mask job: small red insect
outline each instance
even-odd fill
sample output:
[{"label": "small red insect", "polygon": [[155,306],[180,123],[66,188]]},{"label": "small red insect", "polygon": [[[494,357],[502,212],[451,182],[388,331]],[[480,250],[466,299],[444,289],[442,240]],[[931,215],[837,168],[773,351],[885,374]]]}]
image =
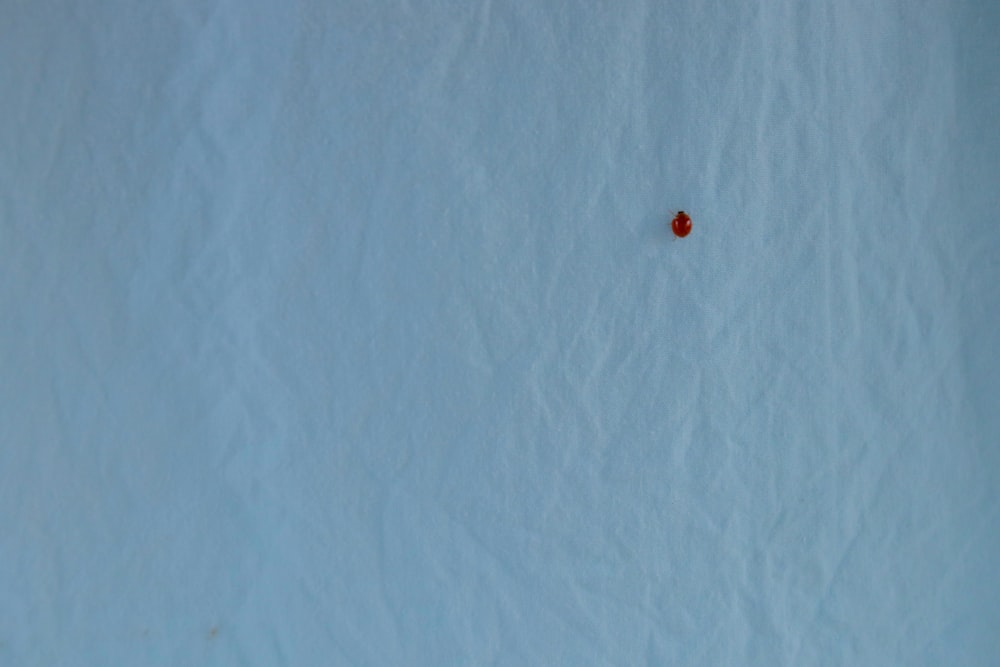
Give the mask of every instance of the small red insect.
[{"label": "small red insect", "polygon": [[682,238],[687,236],[691,232],[692,226],[692,222],[690,216],[683,211],[678,211],[672,221],[672,232],[678,237]]}]

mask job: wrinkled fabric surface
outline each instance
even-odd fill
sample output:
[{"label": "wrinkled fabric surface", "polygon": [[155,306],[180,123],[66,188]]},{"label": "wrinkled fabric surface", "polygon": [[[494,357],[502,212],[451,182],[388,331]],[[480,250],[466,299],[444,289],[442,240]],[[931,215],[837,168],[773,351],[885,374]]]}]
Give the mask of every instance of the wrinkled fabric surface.
[{"label": "wrinkled fabric surface", "polygon": [[[214,1],[104,2],[0,1],[0,665],[995,665],[1000,657],[1000,362],[998,12],[981,3],[510,2]],[[692,215],[691,236],[675,240],[668,223],[679,208]]]}]

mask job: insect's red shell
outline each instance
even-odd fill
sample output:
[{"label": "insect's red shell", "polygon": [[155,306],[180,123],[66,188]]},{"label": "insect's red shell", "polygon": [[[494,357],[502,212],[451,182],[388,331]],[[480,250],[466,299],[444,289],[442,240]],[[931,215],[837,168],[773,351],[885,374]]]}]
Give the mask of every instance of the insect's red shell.
[{"label": "insect's red shell", "polygon": [[671,224],[673,233],[678,237],[682,238],[687,236],[691,232],[692,224],[690,216],[683,211],[679,211],[673,219]]}]

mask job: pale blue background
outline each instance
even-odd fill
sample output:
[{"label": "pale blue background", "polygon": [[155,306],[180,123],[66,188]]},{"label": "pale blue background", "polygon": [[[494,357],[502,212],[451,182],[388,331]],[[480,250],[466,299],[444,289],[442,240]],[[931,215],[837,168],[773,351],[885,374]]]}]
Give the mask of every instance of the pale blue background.
[{"label": "pale blue background", "polygon": [[[0,665],[996,665],[1000,660],[1000,124],[1000,13],[994,3],[888,2],[369,2],[0,0]],[[692,213],[694,233],[673,241],[667,220],[678,207]]]}]

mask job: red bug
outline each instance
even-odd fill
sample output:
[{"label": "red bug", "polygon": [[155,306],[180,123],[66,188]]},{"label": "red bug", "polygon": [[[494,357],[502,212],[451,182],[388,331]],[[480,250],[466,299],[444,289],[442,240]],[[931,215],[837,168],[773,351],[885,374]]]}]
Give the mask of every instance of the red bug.
[{"label": "red bug", "polygon": [[674,217],[671,224],[673,233],[678,237],[682,238],[687,236],[691,232],[692,226],[692,222],[690,216],[683,211],[678,211]]}]

